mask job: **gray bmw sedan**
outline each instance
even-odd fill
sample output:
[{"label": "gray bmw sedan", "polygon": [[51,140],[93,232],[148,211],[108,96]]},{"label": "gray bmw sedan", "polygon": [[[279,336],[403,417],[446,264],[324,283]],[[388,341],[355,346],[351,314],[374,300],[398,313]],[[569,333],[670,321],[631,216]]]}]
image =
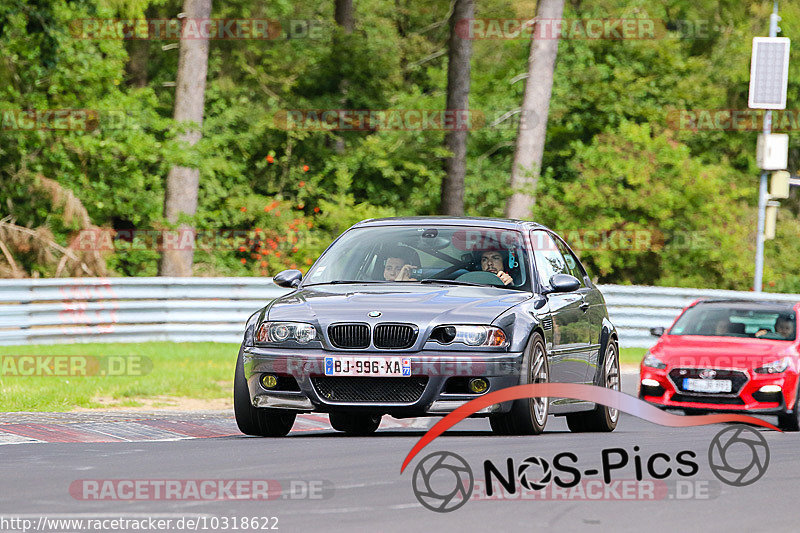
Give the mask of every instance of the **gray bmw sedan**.
[{"label": "gray bmw sedan", "polygon": [[[550,229],[528,221],[475,218],[413,217],[365,220],[353,226],[334,241],[304,276],[297,270],[285,270],[274,277],[275,284],[292,290],[253,314],[247,322],[235,372],[234,402],[237,425],[245,435],[284,436],[290,431],[298,412],[328,412],[333,429],[360,436],[376,431],[384,413],[397,417],[442,416],[485,393],[520,384],[555,382],[591,384],[620,390],[617,332],[608,317],[604,299],[569,246]],[[488,417],[493,431],[499,434],[541,434],[550,415],[565,416],[571,431],[611,431],[617,426],[618,411],[604,406],[565,398],[527,398],[488,406],[474,415]]]}]

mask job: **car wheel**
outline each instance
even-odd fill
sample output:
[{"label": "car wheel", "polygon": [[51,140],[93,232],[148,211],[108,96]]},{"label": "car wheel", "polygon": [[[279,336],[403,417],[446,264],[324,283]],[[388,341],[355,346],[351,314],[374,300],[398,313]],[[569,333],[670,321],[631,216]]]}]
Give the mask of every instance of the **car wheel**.
[{"label": "car wheel", "polygon": [[793,409],[790,411],[788,408],[785,412],[778,415],[778,426],[781,430],[789,432],[795,432],[800,431],[800,403],[797,402],[800,400],[800,388],[796,397]]},{"label": "car wheel", "polygon": [[293,426],[296,416],[296,412],[266,408],[256,408],[252,404],[244,372],[241,348],[240,350],[235,370],[234,383],[234,409],[236,422],[241,432],[248,435],[268,437],[282,437],[287,435]]},{"label": "car wheel", "polygon": [[383,415],[375,414],[345,413],[330,413],[329,417],[331,425],[335,430],[344,432],[347,434],[365,436],[373,433],[378,429]]},{"label": "car wheel", "polygon": [[[617,409],[597,404],[594,410],[566,415],[568,428],[573,432],[611,432],[616,428],[620,414]],[[603,370],[601,378],[601,386],[619,391],[621,386],[619,365],[618,346],[614,341],[610,339],[603,360]]]},{"label": "car wheel", "polygon": [[[493,431],[500,435],[534,435],[539,434],[544,430],[549,412],[549,398],[522,398],[514,401],[509,412],[490,416],[490,424]],[[534,333],[529,343],[523,363],[524,372],[521,378],[521,384],[544,383],[549,382],[549,369],[544,341],[540,333]]]}]

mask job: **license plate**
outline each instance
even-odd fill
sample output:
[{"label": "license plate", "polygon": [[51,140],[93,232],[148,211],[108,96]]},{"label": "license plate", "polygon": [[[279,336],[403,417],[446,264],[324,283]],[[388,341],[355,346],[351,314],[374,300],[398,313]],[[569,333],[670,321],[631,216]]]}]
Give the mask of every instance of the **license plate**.
[{"label": "license plate", "polygon": [[325,363],[324,372],[326,376],[361,376],[384,377],[411,377],[411,363],[410,358],[398,357],[325,357]]},{"label": "license plate", "polygon": [[683,383],[683,389],[688,391],[712,393],[729,393],[732,389],[732,385],[730,380],[712,380],[704,379],[684,378]]}]

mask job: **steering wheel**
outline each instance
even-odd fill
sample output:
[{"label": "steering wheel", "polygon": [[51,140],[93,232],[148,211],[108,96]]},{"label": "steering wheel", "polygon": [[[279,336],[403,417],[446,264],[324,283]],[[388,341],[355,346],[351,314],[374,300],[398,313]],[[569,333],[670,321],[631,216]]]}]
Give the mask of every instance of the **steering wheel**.
[{"label": "steering wheel", "polygon": [[465,273],[457,277],[455,281],[460,281],[490,285],[497,286],[506,286],[503,282],[496,274],[485,271],[474,271]]},{"label": "steering wheel", "polygon": [[448,279],[447,277],[457,271],[461,269],[466,269],[474,263],[472,259],[465,261],[461,261],[458,263],[446,268],[439,272],[434,275],[430,276],[431,279]]}]

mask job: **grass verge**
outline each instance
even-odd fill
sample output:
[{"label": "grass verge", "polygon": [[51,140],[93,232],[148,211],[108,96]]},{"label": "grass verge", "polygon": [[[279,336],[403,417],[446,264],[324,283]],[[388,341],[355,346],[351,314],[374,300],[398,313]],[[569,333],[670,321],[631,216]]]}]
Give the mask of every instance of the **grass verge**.
[{"label": "grass verge", "polygon": [[[145,342],[141,343],[95,343],[79,344],[8,346],[0,347],[0,411],[65,411],[80,407],[90,408],[107,407],[110,399],[115,407],[140,407],[142,398],[188,398],[208,400],[230,397],[238,348],[237,344],[199,343]],[[11,375],[30,370],[30,358],[24,364],[22,359],[10,356],[37,355],[34,361],[44,364],[58,364],[55,359],[45,363],[47,356],[74,356],[66,362],[60,357],[60,363],[80,369],[83,361],[89,360],[86,373],[106,372],[104,376],[70,375],[68,371],[59,376]],[[155,403],[153,407],[166,406]]]}]

